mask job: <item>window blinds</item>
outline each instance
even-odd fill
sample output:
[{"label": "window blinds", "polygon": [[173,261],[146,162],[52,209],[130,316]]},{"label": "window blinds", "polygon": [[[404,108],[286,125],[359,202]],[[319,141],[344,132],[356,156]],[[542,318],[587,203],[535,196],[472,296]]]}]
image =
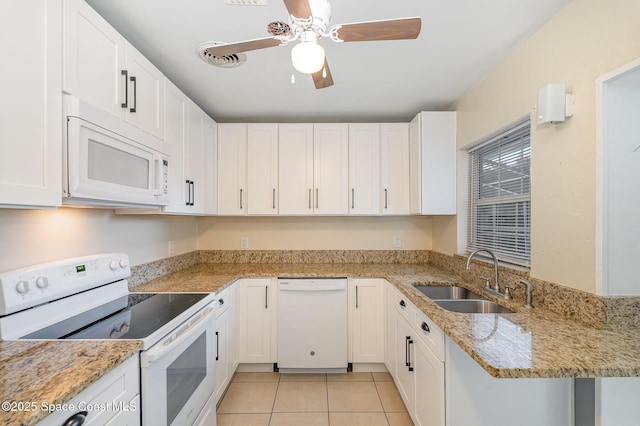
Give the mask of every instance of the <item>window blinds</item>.
[{"label": "window blinds", "polygon": [[481,247],[492,250],[500,260],[527,266],[530,265],[530,159],[531,155],[530,140],[530,119],[488,140],[469,151],[469,200],[467,246],[468,252]]}]

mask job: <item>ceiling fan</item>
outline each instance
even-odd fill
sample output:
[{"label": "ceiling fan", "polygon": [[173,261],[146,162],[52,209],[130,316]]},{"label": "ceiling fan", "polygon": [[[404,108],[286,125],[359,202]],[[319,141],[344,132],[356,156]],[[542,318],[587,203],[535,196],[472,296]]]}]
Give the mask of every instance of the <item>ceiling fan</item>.
[{"label": "ceiling fan", "polygon": [[267,27],[270,37],[212,46],[205,49],[205,54],[221,57],[232,55],[248,51],[284,45],[296,41],[300,41],[292,49],[292,61],[294,68],[301,72],[312,76],[316,89],[328,87],[334,84],[322,46],[318,45],[318,40],[327,37],[336,42],[342,42],[413,39],[417,38],[421,29],[421,18],[417,17],[361,22],[335,25],[327,32],[331,12],[331,8],[328,0],[283,0],[290,16],[289,23],[278,21],[269,23]]}]

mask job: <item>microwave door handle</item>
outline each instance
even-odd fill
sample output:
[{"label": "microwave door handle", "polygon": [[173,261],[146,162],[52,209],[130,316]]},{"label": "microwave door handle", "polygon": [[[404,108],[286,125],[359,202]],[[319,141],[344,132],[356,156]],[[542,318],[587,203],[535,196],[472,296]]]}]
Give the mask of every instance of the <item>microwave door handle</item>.
[{"label": "microwave door handle", "polygon": [[156,154],[153,158],[154,166],[154,180],[153,195],[158,196],[162,195],[163,191],[163,160],[161,156]]},{"label": "microwave door handle", "polygon": [[164,340],[162,340],[150,349],[141,353],[141,362],[142,366],[148,366],[157,360],[162,358],[166,353],[172,351],[177,346],[202,332],[207,327],[201,327],[201,325],[207,322],[215,314],[213,306],[211,305],[203,309],[203,313],[196,321],[192,323],[185,329],[177,334],[174,340],[164,345]]}]

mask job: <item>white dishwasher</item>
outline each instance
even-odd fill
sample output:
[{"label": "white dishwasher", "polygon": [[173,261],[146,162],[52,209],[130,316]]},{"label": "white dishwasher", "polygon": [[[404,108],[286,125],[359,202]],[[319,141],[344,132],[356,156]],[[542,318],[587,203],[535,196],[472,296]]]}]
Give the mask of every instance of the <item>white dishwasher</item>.
[{"label": "white dishwasher", "polygon": [[334,373],[346,372],[348,366],[347,347],[347,278],[278,278],[277,328],[278,369],[283,373],[325,372]]}]

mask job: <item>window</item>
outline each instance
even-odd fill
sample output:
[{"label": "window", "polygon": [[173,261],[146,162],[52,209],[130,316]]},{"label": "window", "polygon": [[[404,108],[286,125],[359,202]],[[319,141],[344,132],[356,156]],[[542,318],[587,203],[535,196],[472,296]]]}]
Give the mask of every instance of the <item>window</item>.
[{"label": "window", "polygon": [[526,266],[530,266],[530,215],[531,209],[530,186],[530,118],[516,123],[508,129],[488,139],[469,150],[469,200],[467,246],[468,252],[482,247],[492,250],[500,260]]}]

